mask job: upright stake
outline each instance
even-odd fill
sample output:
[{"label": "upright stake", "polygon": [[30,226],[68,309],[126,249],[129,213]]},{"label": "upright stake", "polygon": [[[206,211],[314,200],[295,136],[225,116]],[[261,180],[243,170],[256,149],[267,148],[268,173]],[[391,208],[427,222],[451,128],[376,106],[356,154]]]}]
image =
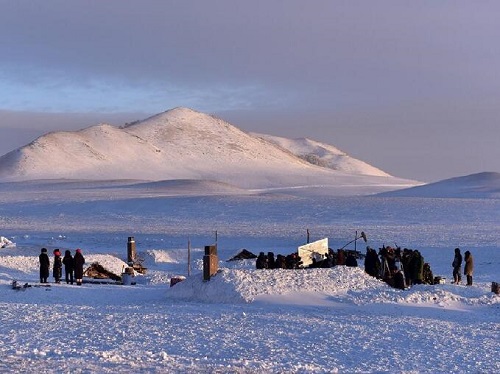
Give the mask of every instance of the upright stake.
[{"label": "upright stake", "polygon": [[354,242],[355,246],[355,252],[357,248],[356,242],[358,238],[357,235],[357,229],[355,232],[355,238]]},{"label": "upright stake", "polygon": [[310,243],[310,233],[308,228],[307,231],[307,243],[306,241],[307,244]]}]

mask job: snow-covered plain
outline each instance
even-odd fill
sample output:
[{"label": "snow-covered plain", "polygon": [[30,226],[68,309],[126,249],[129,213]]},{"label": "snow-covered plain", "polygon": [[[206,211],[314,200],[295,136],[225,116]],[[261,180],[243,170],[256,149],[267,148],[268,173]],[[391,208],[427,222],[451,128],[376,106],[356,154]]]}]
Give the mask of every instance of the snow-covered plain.
[{"label": "snow-covered plain", "polygon": [[[0,235],[15,243],[0,249],[0,372],[216,372],[220,373],[295,372],[493,373],[500,372],[500,297],[490,292],[492,281],[500,282],[500,199],[476,199],[313,196],[305,191],[256,191],[242,194],[220,183],[164,183],[44,181],[46,182],[0,183]],[[356,230],[363,230],[368,236],[368,245],[377,248],[385,244],[420,249],[435,274],[447,277],[446,285],[419,285],[405,291],[393,289],[356,268],[285,270],[254,270],[254,261],[225,262],[242,249],[288,254],[306,241],[306,229],[310,230],[312,240],[328,237],[331,248],[338,248],[354,238]],[[124,263],[128,235],[135,237],[139,254],[149,271],[132,286],[84,283],[83,287],[52,283],[50,288],[38,286],[38,256],[41,247],[67,249],[81,248],[88,262],[99,261],[119,269]],[[450,285],[453,248],[471,251],[476,263],[473,287]],[[208,282],[202,282],[201,267],[204,246],[214,243],[216,231],[221,271]],[[192,276],[170,288],[168,283],[173,276],[187,276],[187,240],[192,244]],[[13,279],[34,285],[23,291],[12,290],[10,286]],[[365,249],[365,243],[357,241],[357,249]]]},{"label": "snow-covered plain", "polygon": [[[489,290],[498,277],[500,257],[500,200],[498,196],[498,173],[485,173],[400,192],[407,197],[374,194],[422,184],[392,176],[331,146],[307,139],[291,139],[246,133],[220,119],[185,108],[177,108],[120,128],[103,124],[77,131],[46,134],[26,146],[0,157],[0,368],[0,372],[177,372],[183,373],[340,372],[499,372],[500,298]],[[447,283],[434,286],[419,285],[405,291],[393,289],[356,268],[281,270],[255,270],[255,261],[226,262],[242,249],[288,255],[305,243],[308,229],[312,240],[328,238],[331,249],[340,248],[362,230],[368,235],[368,245],[377,248],[384,244],[419,249],[435,274],[447,277]],[[87,278],[82,286],[51,283],[49,288],[38,284],[38,256],[40,248],[82,250],[88,264],[98,262],[117,275],[124,269],[129,235],[135,237],[138,253],[148,273],[135,276],[135,285],[97,284]],[[453,248],[471,251],[476,262],[473,287],[450,285]],[[217,240],[221,271],[207,283],[201,279],[203,248]],[[188,241],[192,249],[192,274],[188,276],[187,251]],[[12,280],[32,286],[13,291]],[[182,276],[188,278],[170,288],[170,279]],[[365,242],[349,245],[364,250]]]}]

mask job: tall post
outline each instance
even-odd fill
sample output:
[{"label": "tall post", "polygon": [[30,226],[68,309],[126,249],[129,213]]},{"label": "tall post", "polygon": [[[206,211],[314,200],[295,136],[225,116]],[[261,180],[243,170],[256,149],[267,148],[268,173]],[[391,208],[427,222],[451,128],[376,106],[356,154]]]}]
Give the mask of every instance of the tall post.
[{"label": "tall post", "polygon": [[355,241],[354,239],[355,250],[356,252],[357,247],[356,243],[358,238],[357,233],[357,229],[355,232]]},{"label": "tall post", "polygon": [[307,244],[310,243],[310,234],[309,229],[306,230],[307,234],[307,241],[306,242]]},{"label": "tall post", "polygon": [[133,265],[136,261],[136,245],[134,237],[128,237],[127,248],[127,261],[129,265]]},{"label": "tall post", "polygon": [[203,281],[209,281],[211,277],[217,273],[218,269],[218,265],[217,246],[216,244],[208,246],[205,246],[205,254],[203,258]]}]

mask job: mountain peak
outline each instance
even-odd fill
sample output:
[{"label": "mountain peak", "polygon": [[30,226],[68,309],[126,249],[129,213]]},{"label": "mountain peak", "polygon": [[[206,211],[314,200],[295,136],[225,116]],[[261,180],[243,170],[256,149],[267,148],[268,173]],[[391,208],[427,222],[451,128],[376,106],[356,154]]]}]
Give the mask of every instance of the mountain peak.
[{"label": "mountain peak", "polygon": [[154,120],[157,121],[171,121],[182,120],[187,121],[202,117],[210,117],[206,114],[187,107],[176,107],[171,109],[170,109],[147,118],[144,120],[138,121],[132,125],[137,125],[137,124]]},{"label": "mountain peak", "polygon": [[307,139],[298,141],[249,134],[214,116],[183,107],[178,107],[120,128],[105,124],[101,124],[77,131],[54,132],[42,137],[36,142],[0,157],[0,177],[12,180],[49,179],[90,179],[99,180],[122,179],[135,179],[156,181],[185,179],[198,180],[211,180],[250,189],[316,186],[315,188],[342,184],[351,185],[365,185],[402,186],[414,185],[413,181],[399,180],[361,161],[351,158],[334,147]]}]

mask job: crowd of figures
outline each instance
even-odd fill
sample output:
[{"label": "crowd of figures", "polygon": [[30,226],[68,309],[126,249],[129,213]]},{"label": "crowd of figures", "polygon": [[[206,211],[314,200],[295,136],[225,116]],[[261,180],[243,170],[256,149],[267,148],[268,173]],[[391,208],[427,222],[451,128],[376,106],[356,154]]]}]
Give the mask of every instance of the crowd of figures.
[{"label": "crowd of figures", "polygon": [[[304,268],[302,259],[296,252],[286,256],[279,254],[275,257],[274,252],[268,252],[266,256],[265,252],[260,252],[256,260],[256,269],[298,269]],[[356,251],[344,250],[340,249],[336,252],[331,249],[329,249],[327,253],[317,258],[312,258],[312,263],[307,268],[329,268],[338,265],[343,265],[355,267],[358,266],[357,257],[359,257],[360,253]]]},{"label": "crowd of figures", "polygon": [[[395,248],[382,246],[379,250],[378,254],[374,249],[367,247],[367,252],[365,258],[365,271],[372,276],[382,279],[392,286],[396,288],[404,289],[416,284],[429,284],[431,285],[441,283],[442,277],[434,277],[429,264],[425,262],[423,256],[418,250]],[[460,284],[461,280],[462,258],[459,248],[455,248],[455,256],[452,264],[453,272],[454,284]],[[473,263],[473,259],[470,251],[465,251],[465,264],[464,273],[467,277],[467,286],[472,285]]]},{"label": "crowd of figures", "polygon": [[383,280],[390,285],[396,288],[405,289],[416,284],[436,284],[439,280],[434,278],[430,265],[424,261],[424,258],[419,251],[406,248],[402,249],[399,247],[383,246],[378,253],[372,248],[368,247],[365,258],[365,271],[370,275]]},{"label": "crowd of figures", "polygon": [[[53,254],[54,256],[52,270],[55,283],[60,283],[62,278],[62,270],[64,265],[65,277],[66,284],[73,284],[76,279],[76,285],[81,285],[83,277],[83,267],[85,263],[85,259],[82,253],[81,249],[77,249],[73,258],[70,250],[66,250],[63,258],[61,258],[61,254],[59,249],[54,249]],[[40,272],[40,283],[48,283],[48,279],[50,272],[50,260],[46,248],[42,248],[39,256]]]},{"label": "crowd of figures", "polygon": [[297,269],[302,267],[302,262],[300,257],[297,253],[293,253],[286,256],[279,254],[275,257],[274,253],[269,251],[267,255],[263,252],[260,252],[256,260],[256,269]]},{"label": "crowd of figures", "polygon": [[[442,282],[442,277],[434,277],[430,266],[418,250],[396,247],[384,246],[377,251],[368,246],[364,258],[364,267],[367,274],[382,280],[394,288],[405,289],[418,284],[437,284]],[[279,254],[275,257],[274,252],[260,252],[256,260],[256,269],[294,269],[305,268],[301,259],[296,252],[285,256]],[[359,252],[340,249],[336,251],[329,249],[327,253],[321,256],[321,260],[314,258],[308,268],[328,268],[338,265],[350,266],[354,267],[358,266],[357,259],[361,257]],[[455,257],[452,264],[453,268],[454,284],[460,284],[461,280],[462,258],[459,248],[455,248]],[[473,261],[472,256],[469,251],[465,251],[465,264],[464,273],[467,277],[467,285],[472,285]]]}]

